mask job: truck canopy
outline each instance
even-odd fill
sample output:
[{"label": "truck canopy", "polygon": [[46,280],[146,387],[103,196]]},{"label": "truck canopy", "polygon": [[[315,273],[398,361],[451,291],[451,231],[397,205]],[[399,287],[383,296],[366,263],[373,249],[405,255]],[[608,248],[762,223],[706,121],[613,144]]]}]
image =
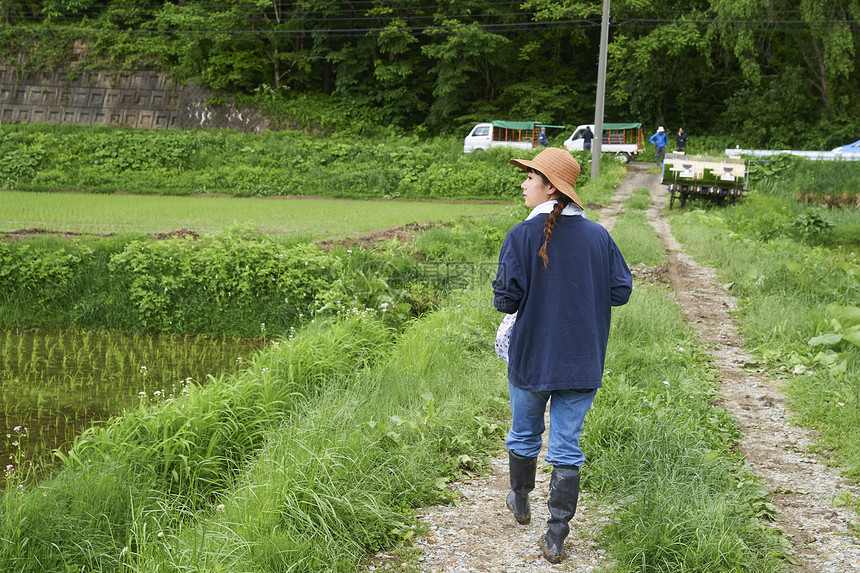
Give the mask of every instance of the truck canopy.
[{"label": "truck canopy", "polygon": [[540,128],[544,127],[549,128],[560,128],[565,126],[557,126],[545,124],[538,122],[506,121],[500,120],[495,120],[490,123],[493,127],[492,134],[492,141],[516,142],[531,141],[534,148],[538,145],[538,139]]},{"label": "truck canopy", "polygon": [[511,121],[495,120],[491,122],[494,127],[513,130],[530,130],[536,127],[558,128],[562,128],[565,126],[544,124],[537,122],[531,122]]},{"label": "truck canopy", "polygon": [[620,130],[637,129],[641,128],[642,123],[603,123],[603,130]]}]

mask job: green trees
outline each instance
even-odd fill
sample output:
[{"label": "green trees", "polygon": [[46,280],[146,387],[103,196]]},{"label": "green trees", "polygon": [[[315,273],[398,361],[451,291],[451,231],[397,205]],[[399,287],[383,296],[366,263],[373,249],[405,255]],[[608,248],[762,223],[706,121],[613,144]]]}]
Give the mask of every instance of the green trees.
[{"label": "green trees", "polygon": [[855,66],[860,4],[853,0],[839,0],[827,3],[804,0],[779,0],[775,2],[710,0],[716,20],[708,30],[708,39],[724,58],[735,61],[738,69],[735,78],[742,85],[729,104],[729,116],[751,115],[743,127],[771,133],[766,139],[780,146],[799,139],[827,148],[856,137],[857,98],[858,82]]},{"label": "green trees", "polygon": [[[88,0],[47,0],[42,3],[19,1],[0,3],[0,57],[27,70],[77,61],[78,66],[123,70],[155,66],[169,70],[178,81],[194,81],[240,94],[262,93],[285,99],[323,94],[368,121],[411,129],[421,124],[431,131],[463,131],[471,121],[501,118],[577,124],[593,117],[602,0],[526,0],[518,4],[493,0],[478,4],[449,0],[370,0],[358,3],[339,0],[226,0],[213,3],[207,0],[115,0],[99,3]],[[605,116],[610,120],[633,119],[651,125],[684,126],[695,135],[717,132],[730,135],[745,145],[829,147],[855,139],[860,127],[859,79],[855,63],[859,31],[860,5],[857,0],[822,2],[804,0],[612,0]]]}]

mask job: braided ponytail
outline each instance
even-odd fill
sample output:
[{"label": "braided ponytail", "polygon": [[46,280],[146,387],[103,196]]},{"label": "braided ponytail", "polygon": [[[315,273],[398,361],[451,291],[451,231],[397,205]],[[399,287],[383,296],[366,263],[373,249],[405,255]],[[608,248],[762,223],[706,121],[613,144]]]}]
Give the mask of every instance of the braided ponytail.
[{"label": "braided ponytail", "polygon": [[549,262],[547,252],[547,244],[551,237],[558,218],[566,206],[572,203],[572,199],[560,193],[557,201],[552,210],[549,214],[545,223],[544,230],[545,242],[541,247],[538,254],[541,259],[543,268],[547,267]]}]

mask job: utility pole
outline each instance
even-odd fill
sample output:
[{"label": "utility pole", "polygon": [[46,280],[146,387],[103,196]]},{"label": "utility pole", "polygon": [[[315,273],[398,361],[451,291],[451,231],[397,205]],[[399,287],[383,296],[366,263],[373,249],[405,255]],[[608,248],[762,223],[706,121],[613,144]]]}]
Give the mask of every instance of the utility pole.
[{"label": "utility pole", "polygon": [[592,144],[592,158],[591,179],[595,181],[598,177],[600,157],[602,142],[606,65],[608,37],[609,15],[610,0],[603,0],[603,5],[601,29],[597,89],[595,112],[595,123],[594,138]]}]

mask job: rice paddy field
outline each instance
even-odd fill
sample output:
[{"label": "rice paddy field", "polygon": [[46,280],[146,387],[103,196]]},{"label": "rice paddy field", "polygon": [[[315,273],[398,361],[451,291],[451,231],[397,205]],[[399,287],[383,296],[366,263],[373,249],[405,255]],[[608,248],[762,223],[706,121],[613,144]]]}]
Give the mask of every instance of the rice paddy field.
[{"label": "rice paddy field", "polygon": [[25,192],[16,191],[0,191],[0,232],[37,228],[58,232],[110,234],[138,234],[167,233],[182,229],[200,233],[215,232],[237,227],[251,228],[273,236],[304,237],[314,240],[333,239],[359,236],[390,227],[425,221],[443,222],[462,217],[482,216],[502,212],[510,202],[479,202],[339,199],[316,197],[235,197],[207,196],[199,197],[152,195]]},{"label": "rice paddy field", "polygon": [[5,466],[13,462],[13,457],[37,460],[45,466],[53,463],[51,452],[59,448],[67,448],[73,438],[88,426],[101,423],[124,410],[152,400],[179,398],[190,384],[206,384],[210,379],[239,371],[263,345],[262,341],[205,338],[192,336],[136,335],[90,332],[30,330],[0,330],[0,427],[11,436],[0,442],[0,462]]}]

